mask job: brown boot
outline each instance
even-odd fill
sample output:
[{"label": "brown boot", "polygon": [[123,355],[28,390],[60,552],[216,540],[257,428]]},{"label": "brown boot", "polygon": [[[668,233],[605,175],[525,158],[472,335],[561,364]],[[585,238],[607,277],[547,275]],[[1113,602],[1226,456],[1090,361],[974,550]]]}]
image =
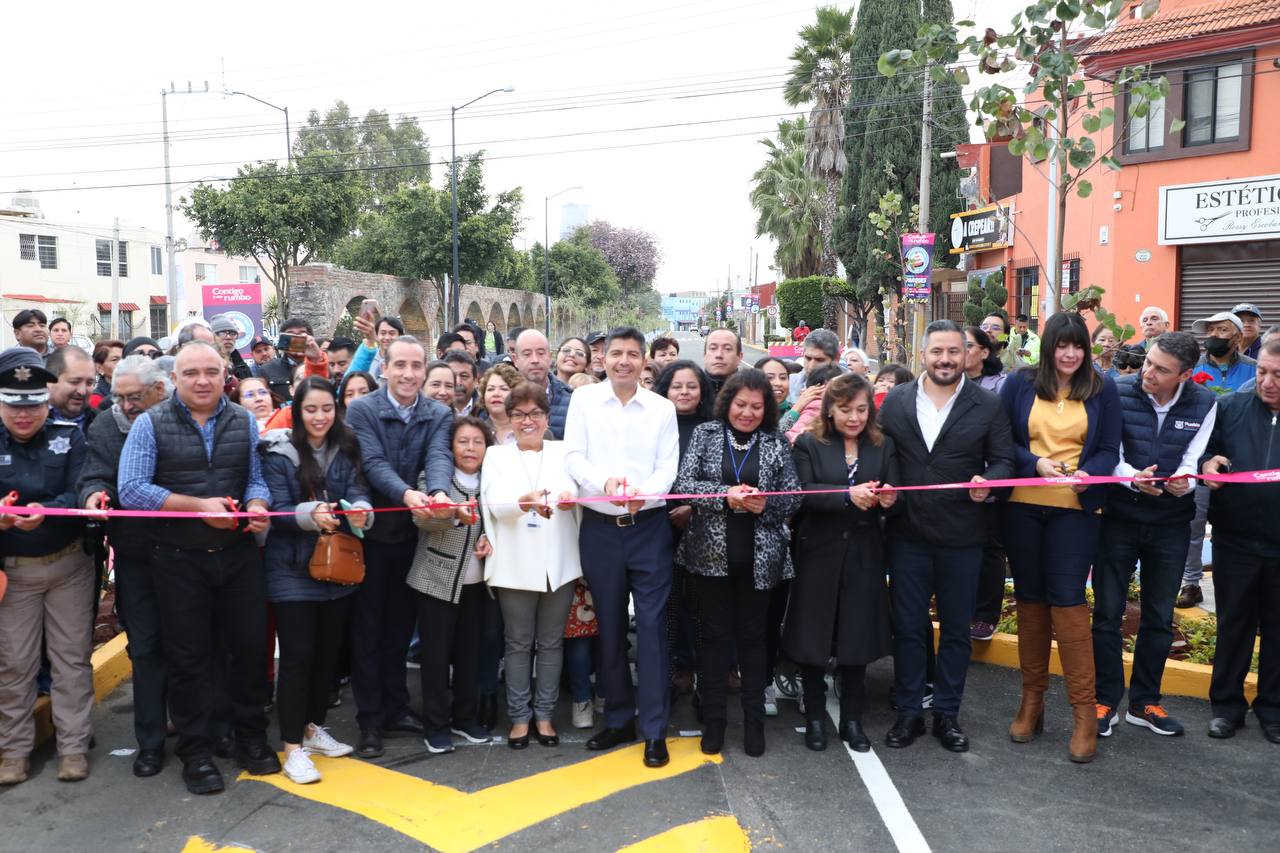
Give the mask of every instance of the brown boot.
[{"label": "brown boot", "polygon": [[87,754],[79,753],[59,756],[58,772],[57,777],[60,781],[69,782],[81,781],[87,778],[89,774],[89,766]]},{"label": "brown boot", "polygon": [[20,758],[16,756],[5,756],[0,759],[0,784],[5,786],[18,784],[27,780],[30,766],[28,758]]},{"label": "brown boot", "polygon": [[1022,681],[1022,697],[1017,713],[1009,728],[1010,740],[1021,743],[1031,742],[1043,730],[1044,696],[1048,683],[1048,668],[1051,646],[1051,629],[1050,610],[1048,604],[1020,601],[1016,602],[1018,626],[1018,650]]},{"label": "brown boot", "polygon": [[1052,622],[1057,637],[1059,654],[1066,683],[1069,701],[1073,708],[1074,727],[1069,746],[1069,756],[1072,762],[1085,763],[1092,761],[1096,756],[1097,722],[1095,683],[1095,672],[1089,609],[1086,604],[1073,607],[1052,608]]}]

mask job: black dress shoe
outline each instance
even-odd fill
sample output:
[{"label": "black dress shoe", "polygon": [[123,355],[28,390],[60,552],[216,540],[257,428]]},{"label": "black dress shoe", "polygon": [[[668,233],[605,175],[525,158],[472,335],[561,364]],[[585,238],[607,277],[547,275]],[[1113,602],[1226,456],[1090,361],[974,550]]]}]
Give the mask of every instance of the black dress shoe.
[{"label": "black dress shoe", "polygon": [[236,763],[253,775],[266,775],[281,772],[281,766],[278,756],[274,750],[269,747],[265,740],[236,745]]},{"label": "black dress shoe", "polygon": [[554,747],[560,745],[560,739],[558,733],[548,735],[542,733],[534,728],[533,733],[539,744],[545,747]]},{"label": "black dress shoe", "polygon": [[406,712],[400,717],[391,723],[383,725],[382,730],[383,735],[408,734],[419,736],[425,736],[425,730],[422,720],[410,712]]},{"label": "black dress shoe", "polygon": [[219,758],[226,759],[232,759],[235,754],[235,741],[231,736],[214,738],[214,755]]},{"label": "black dress shoe", "polygon": [[939,714],[934,714],[933,721],[932,733],[947,750],[956,753],[962,753],[969,751],[969,742],[967,737],[959,726],[957,718],[951,715]]},{"label": "black dress shoe", "polygon": [[381,734],[377,729],[362,729],[355,753],[359,758],[371,759],[383,756],[385,751]]},{"label": "black dress shoe", "polygon": [[669,755],[665,739],[665,738],[645,741],[644,756],[644,766],[652,768],[659,768],[665,766],[669,763]]},{"label": "black dress shoe", "polygon": [[840,724],[840,736],[849,746],[849,748],[857,752],[864,753],[869,752],[871,747],[871,741],[864,731],[860,721],[852,720],[846,720]]},{"label": "black dress shoe", "polygon": [[157,775],[164,766],[164,749],[159,749],[143,749],[139,751],[133,763],[133,774],[139,778],[145,778]]},{"label": "black dress shoe", "polygon": [[926,726],[922,715],[904,715],[900,714],[896,719],[894,724],[886,735],[886,745],[891,748],[904,748],[911,745],[916,738],[926,733]]},{"label": "black dress shoe", "polygon": [[196,795],[212,794],[223,791],[225,787],[222,775],[210,757],[201,757],[184,763],[182,774],[183,779],[189,792]]},{"label": "black dress shoe", "polygon": [[490,692],[482,692],[479,696],[477,715],[479,724],[484,727],[492,730],[496,726],[497,720],[497,698],[496,693]]},{"label": "black dress shoe", "polygon": [[704,754],[713,755],[721,753],[724,745],[726,725],[726,719],[710,719],[703,724],[703,731],[700,744],[701,750]]},{"label": "black dress shoe", "polygon": [[1261,726],[1264,737],[1270,742],[1276,744],[1280,744],[1280,723],[1265,723]]},{"label": "black dress shoe", "polygon": [[828,739],[825,724],[825,717],[807,719],[804,740],[805,746],[814,751],[824,751],[827,747]]},{"label": "black dress shoe", "polygon": [[527,731],[526,734],[518,737],[508,737],[508,745],[511,750],[522,750],[528,748],[530,737]]},{"label": "black dress shoe", "polygon": [[744,753],[751,757],[759,757],[764,754],[766,747],[764,724],[762,720],[744,720]]},{"label": "black dress shoe", "polygon": [[630,723],[622,727],[607,727],[596,734],[587,741],[586,748],[593,751],[608,750],[620,745],[630,743],[636,740],[634,723]]},{"label": "black dress shoe", "polygon": [[1208,736],[1217,739],[1224,739],[1233,737],[1238,729],[1243,728],[1243,721],[1235,721],[1221,717],[1215,717],[1208,723]]}]

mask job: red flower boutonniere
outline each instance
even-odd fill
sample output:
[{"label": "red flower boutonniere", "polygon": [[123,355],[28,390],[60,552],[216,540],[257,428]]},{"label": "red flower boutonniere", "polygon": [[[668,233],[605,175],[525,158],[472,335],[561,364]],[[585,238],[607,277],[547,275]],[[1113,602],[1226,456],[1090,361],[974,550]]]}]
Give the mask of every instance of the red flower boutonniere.
[{"label": "red flower boutonniere", "polygon": [[1198,384],[1203,385],[1213,380],[1212,375],[1203,371],[1199,371],[1192,375],[1192,381]]}]

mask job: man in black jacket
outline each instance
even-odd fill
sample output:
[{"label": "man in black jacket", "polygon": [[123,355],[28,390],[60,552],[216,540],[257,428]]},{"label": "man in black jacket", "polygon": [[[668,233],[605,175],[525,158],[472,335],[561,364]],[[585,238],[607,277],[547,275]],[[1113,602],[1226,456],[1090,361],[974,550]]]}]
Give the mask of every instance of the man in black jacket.
[{"label": "man in black jacket", "polygon": [[[1280,524],[1280,484],[1267,475],[1250,484],[1208,483],[1211,493],[1209,520],[1214,526],[1214,584],[1218,621],[1218,636],[1210,687],[1210,699],[1214,716],[1208,727],[1209,737],[1228,738],[1243,726],[1248,706],[1242,686],[1250,665],[1255,636],[1261,632],[1257,697],[1251,706],[1269,742],[1280,744]],[[1265,471],[1280,468],[1280,340],[1272,339],[1262,346],[1256,366],[1256,385],[1253,393],[1238,392],[1222,399],[1201,469],[1206,475],[1229,471]]]},{"label": "man in black jacket", "polygon": [[[150,564],[145,519],[111,518],[106,525],[108,540],[113,549],[118,609],[128,635],[128,654],[132,665],[134,729],[139,748],[132,767],[136,777],[150,777],[162,770],[167,725],[165,659],[161,640],[161,614]],[[120,506],[117,485],[120,456],[129,430],[139,415],[170,396],[170,382],[154,360],[144,355],[133,355],[118,363],[111,382],[115,403],[98,417],[87,430],[87,454],[76,489],[81,507],[97,510]]]},{"label": "man in black jacket", "polygon": [[[292,394],[291,389],[293,374],[297,367],[303,363],[303,359],[296,359],[289,355],[285,344],[282,340],[278,347],[279,353],[277,358],[258,367],[257,375],[266,379],[271,390],[284,400],[291,400]],[[301,318],[292,318],[284,321],[280,328],[282,338],[287,335],[308,336],[312,334],[311,325]]]},{"label": "man in black jacket", "polygon": [[891,590],[895,619],[895,698],[899,714],[885,741],[889,747],[906,747],[926,731],[922,713],[927,647],[933,641],[928,602],[936,594],[940,631],[933,703],[933,734],[952,752],[968,751],[968,740],[957,721],[971,649],[969,626],[975,603],[980,566],[987,533],[989,488],[979,485],[987,480],[1007,478],[1013,474],[1014,452],[1009,421],[997,396],[964,379],[965,336],[958,325],[946,319],[930,323],[924,336],[924,377],[892,389],[879,414],[882,429],[896,442],[902,485],[973,483],[975,488],[904,492],[904,507],[889,523]]}]

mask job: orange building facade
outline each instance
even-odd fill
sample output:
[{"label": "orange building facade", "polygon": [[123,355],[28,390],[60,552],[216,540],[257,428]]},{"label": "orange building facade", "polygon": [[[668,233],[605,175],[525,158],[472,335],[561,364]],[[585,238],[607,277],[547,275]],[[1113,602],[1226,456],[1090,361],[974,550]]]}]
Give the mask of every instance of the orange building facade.
[{"label": "orange building facade", "polygon": [[[1264,327],[1280,321],[1280,83],[1280,0],[1164,0],[1158,14],[1149,19],[1130,18],[1105,35],[1079,43],[1091,89],[1100,106],[1113,103],[1118,122],[1094,136],[1099,152],[1113,151],[1123,167],[1117,172],[1097,164],[1087,173],[1094,190],[1089,198],[1069,197],[1059,285],[1063,293],[1094,284],[1105,289],[1104,305],[1135,328],[1144,306],[1164,307],[1176,328],[1189,329],[1193,320],[1247,301],[1263,309]],[[976,211],[959,216],[959,225],[979,234],[993,225],[975,220],[996,218],[998,234],[993,248],[966,253],[970,280],[1003,270],[1010,314],[1042,315],[1052,202],[1047,164],[1009,155],[1006,146],[994,143],[965,146],[958,152],[961,166],[976,166]],[[1170,80],[1170,95],[1144,119],[1126,121],[1125,93],[1114,93],[1106,78],[1121,67],[1144,64]],[[1175,132],[1171,124],[1180,117],[1186,125]]]}]

